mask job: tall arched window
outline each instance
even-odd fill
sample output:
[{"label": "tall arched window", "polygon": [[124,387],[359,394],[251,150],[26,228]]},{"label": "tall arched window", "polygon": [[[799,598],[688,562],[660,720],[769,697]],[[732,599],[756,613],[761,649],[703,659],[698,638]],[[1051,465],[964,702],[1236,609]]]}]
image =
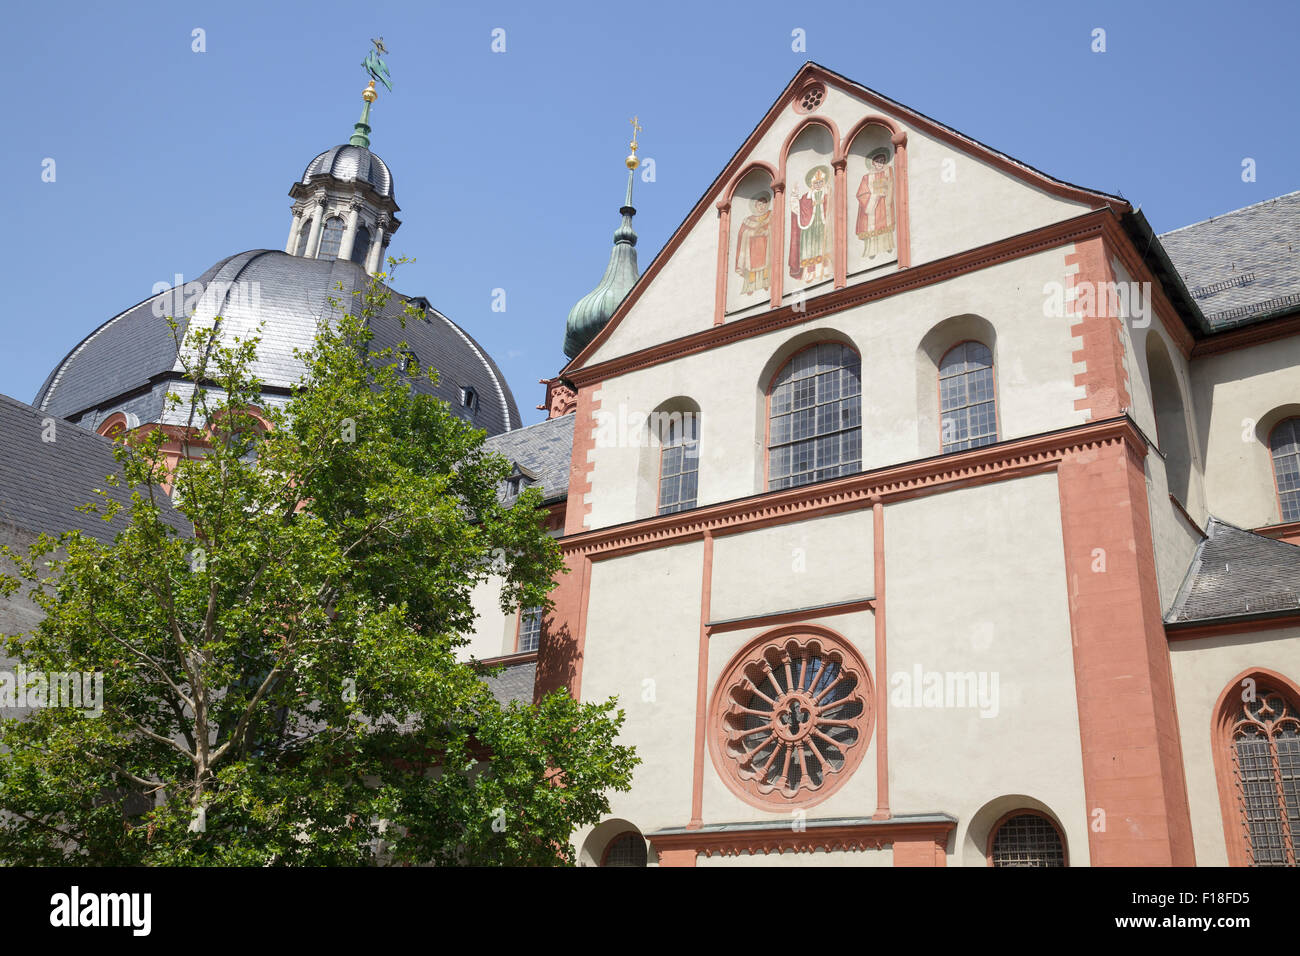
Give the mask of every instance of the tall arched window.
[{"label": "tall arched window", "polygon": [[699,423],[698,412],[655,413],[660,419],[652,425],[652,434],[657,436],[661,446],[658,503],[658,514],[664,515],[696,507],[698,489],[699,449]]},{"label": "tall arched window", "polygon": [[796,353],[774,378],[769,391],[768,464],[768,489],[776,490],[855,473],[861,469],[861,360],[854,350],[838,343],[820,343]]},{"label": "tall arched window", "polygon": [[967,341],[958,344],[944,355],[939,366],[939,379],[941,426],[941,453],[960,451],[995,443],[997,439],[997,422],[992,351],[979,341]]},{"label": "tall arched window", "polygon": [[360,224],[357,228],[350,260],[355,263],[364,267],[366,257],[368,254],[371,242],[371,236],[369,230]]},{"label": "tall arched window", "polygon": [[[1226,750],[1227,764],[1219,763],[1221,798],[1227,797],[1232,806],[1224,808],[1228,827],[1230,861],[1261,866],[1297,866],[1300,850],[1300,710],[1293,695],[1284,691],[1281,682],[1273,683],[1263,674],[1234,683],[1220,725],[1220,755]],[[1229,780],[1221,779],[1226,770]]]},{"label": "tall arched window", "polygon": [[989,840],[988,861],[992,867],[1064,867],[1066,863],[1064,842],[1055,822],[1044,814],[1028,810],[1017,810],[1002,818],[992,829]]},{"label": "tall arched window", "polygon": [[309,219],[302,224],[299,234],[297,252],[297,256],[306,257],[310,254],[308,248],[309,243],[312,223]]},{"label": "tall arched window", "polygon": [[339,217],[330,217],[324,225],[317,258],[322,259],[337,259],[344,229],[344,221]]},{"label": "tall arched window", "polygon": [[1270,446],[1282,521],[1287,522],[1300,520],[1300,418],[1292,417],[1281,422],[1271,431]]}]

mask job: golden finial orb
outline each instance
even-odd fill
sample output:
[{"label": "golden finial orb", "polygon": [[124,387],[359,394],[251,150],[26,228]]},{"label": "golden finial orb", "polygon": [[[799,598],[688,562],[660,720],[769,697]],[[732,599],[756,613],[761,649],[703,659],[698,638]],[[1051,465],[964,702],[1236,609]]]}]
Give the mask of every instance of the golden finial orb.
[{"label": "golden finial orb", "polygon": [[637,169],[640,164],[640,162],[635,153],[627,155],[625,162],[627,167],[631,170]]},{"label": "golden finial orb", "polygon": [[638,168],[640,162],[636,155],[638,148],[638,135],[642,128],[638,122],[638,118],[634,116],[630,122],[633,127],[634,132],[630,146],[631,152],[626,158],[625,163],[629,170],[634,170]]},{"label": "golden finial orb", "polygon": [[375,89],[375,83],[373,79],[369,83],[368,87],[364,90],[362,95],[364,100],[369,103],[375,102],[377,98],[377,93]]}]

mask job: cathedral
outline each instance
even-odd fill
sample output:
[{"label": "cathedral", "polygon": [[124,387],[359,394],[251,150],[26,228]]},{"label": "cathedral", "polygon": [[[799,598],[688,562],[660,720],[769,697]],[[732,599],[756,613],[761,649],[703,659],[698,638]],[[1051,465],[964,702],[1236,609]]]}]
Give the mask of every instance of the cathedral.
[{"label": "cathedral", "polygon": [[[1300,849],[1300,271],[1300,191],[1158,235],[1126,199],[1059,180],[813,62],[800,69],[643,272],[637,260],[634,193],[640,163],[634,134],[623,206],[604,275],[555,331],[557,374],[543,381],[545,421],[525,427],[503,373],[470,334],[420,296],[394,296],[391,317],[414,301],[423,319],[375,323],[380,348],[402,339],[441,378],[421,386],[487,433],[487,446],[511,461],[505,499],[537,486],[567,566],[548,607],[500,611],[498,582],[479,586],[465,656],[502,667],[490,685],[500,701],[529,701],[560,688],[585,701],[617,696],[626,716],[622,738],[641,757],[630,792],[612,794],[609,818],[572,836],[587,866],[1296,866]],[[30,405],[0,395],[0,544],[78,527],[102,537],[114,529],[73,511],[114,467],[110,439],[133,429],[179,429],[163,399],[186,388],[167,317],[247,335],[264,323],[256,371],[266,404],[286,402],[319,319],[381,268],[400,223],[393,173],[369,147],[372,88],[350,141],[316,155],[293,184],[286,244],[222,258],[193,283],[151,296],[89,332],[52,371]],[[17,599],[0,602],[0,633],[30,628],[37,612]],[[51,422],[73,439],[42,442]]]}]

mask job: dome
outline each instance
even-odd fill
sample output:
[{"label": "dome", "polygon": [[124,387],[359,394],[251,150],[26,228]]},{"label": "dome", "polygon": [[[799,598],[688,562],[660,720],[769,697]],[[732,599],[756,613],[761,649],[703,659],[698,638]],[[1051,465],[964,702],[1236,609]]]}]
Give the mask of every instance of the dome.
[{"label": "dome", "polygon": [[300,181],[306,186],[314,176],[329,175],[340,181],[365,183],[381,196],[393,199],[393,181],[391,173],[382,159],[365,147],[354,145],[339,145],[320,154],[308,164]]},{"label": "dome", "polygon": [[[318,321],[339,314],[328,300],[352,303],[352,291],[364,289],[370,277],[361,266],[347,260],[302,258],[277,251],[255,250],[222,259],[195,281],[150,297],[108,321],[82,341],[51,373],[32,404],[52,415],[65,418],[92,430],[116,411],[136,415],[141,422],[170,422],[174,412],[166,408],[167,391],[186,392],[190,384],[184,378],[166,316],[178,318],[182,335],[190,322],[210,324],[220,314],[226,339],[260,334],[261,340],[252,372],[262,381],[264,404],[284,404],[305,370],[293,351],[312,346]],[[438,383],[416,382],[416,389],[450,402],[452,409],[492,435],[521,426],[520,414],[504,377],[487,353],[463,330],[420,299],[415,300],[424,310],[424,319],[399,323],[407,297],[395,293],[379,316],[372,319],[375,349],[395,346],[404,339],[419,362],[438,371]]]},{"label": "dome", "polygon": [[639,277],[636,249],[637,236],[631,223],[636,210],[632,205],[632,190],[633,176],[630,168],[625,205],[619,210],[623,221],[614,234],[614,244],[606,270],[597,286],[574,305],[567,318],[563,346],[564,353],[571,359],[577,356],[605,327]]}]

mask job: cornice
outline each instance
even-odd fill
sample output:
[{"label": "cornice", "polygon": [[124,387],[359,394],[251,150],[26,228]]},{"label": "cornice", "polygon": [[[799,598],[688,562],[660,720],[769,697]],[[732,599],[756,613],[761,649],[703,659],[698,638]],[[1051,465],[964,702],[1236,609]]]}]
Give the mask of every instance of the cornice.
[{"label": "cornice", "polygon": [[919,820],[892,819],[877,821],[819,823],[809,820],[803,830],[796,830],[786,821],[780,827],[756,826],[737,828],[727,824],[726,828],[667,831],[649,834],[647,838],[657,854],[673,850],[694,850],[707,856],[731,856],[791,852],[859,852],[882,849],[897,842],[932,842],[937,846],[946,846],[949,835],[955,830],[956,820],[949,818]]}]

